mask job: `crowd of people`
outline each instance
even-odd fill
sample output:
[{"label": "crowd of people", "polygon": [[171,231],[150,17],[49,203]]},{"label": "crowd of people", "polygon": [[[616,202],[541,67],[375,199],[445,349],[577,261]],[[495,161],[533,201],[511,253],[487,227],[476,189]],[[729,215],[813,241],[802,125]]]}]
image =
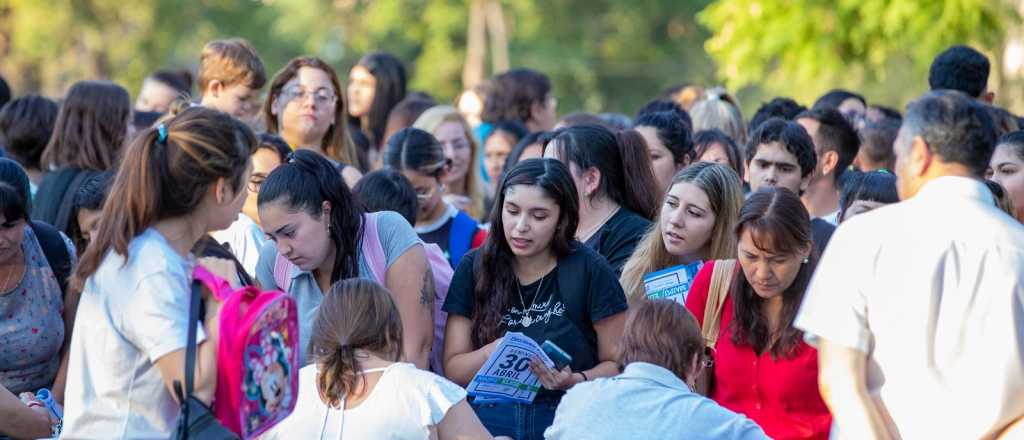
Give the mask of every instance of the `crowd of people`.
[{"label": "crowd of people", "polygon": [[[934,57],[926,93],[901,110],[880,106],[849,90],[829,90],[808,108],[785,96],[763,103],[749,120],[726,89],[684,84],[671,87],[632,116],[616,113],[559,113],[556,93],[545,73],[523,68],[502,72],[444,105],[426,91],[408,91],[406,67],[391,53],[367,53],[342,78],[331,64],[311,55],[293,58],[271,78],[254,46],[240,38],[210,41],[200,52],[198,72],[158,70],[141,83],[134,106],[127,88],[101,79],[76,82],[60,100],[0,90],[0,438],[137,439],[176,437],[183,397],[176,385],[187,378],[193,397],[210,406],[217,390],[221,299],[204,289],[200,319],[190,320],[193,272],[199,266],[231,284],[287,293],[297,308],[300,369],[295,409],[261,438],[620,439],[1024,438],[1024,120],[993,104],[987,57],[968,46],[953,46]],[[561,369],[532,358],[528,366],[540,389],[530,402],[485,399],[466,390],[510,331],[560,348],[569,360]],[[676,297],[652,297],[649,276],[679,269],[687,274]],[[199,343],[193,360],[185,348],[191,331]]]}]

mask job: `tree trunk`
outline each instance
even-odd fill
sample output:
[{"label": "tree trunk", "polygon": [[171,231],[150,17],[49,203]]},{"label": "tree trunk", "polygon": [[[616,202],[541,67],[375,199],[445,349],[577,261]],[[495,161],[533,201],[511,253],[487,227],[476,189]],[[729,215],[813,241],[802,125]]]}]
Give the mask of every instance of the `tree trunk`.
[{"label": "tree trunk", "polygon": [[482,81],[485,76],[486,38],[486,13],[485,0],[472,0],[470,6],[467,37],[467,47],[462,78],[464,91],[470,89]]},{"label": "tree trunk", "polygon": [[487,0],[487,26],[489,33],[491,45],[492,63],[493,72],[503,72],[509,69],[508,39],[501,6],[498,0]]}]

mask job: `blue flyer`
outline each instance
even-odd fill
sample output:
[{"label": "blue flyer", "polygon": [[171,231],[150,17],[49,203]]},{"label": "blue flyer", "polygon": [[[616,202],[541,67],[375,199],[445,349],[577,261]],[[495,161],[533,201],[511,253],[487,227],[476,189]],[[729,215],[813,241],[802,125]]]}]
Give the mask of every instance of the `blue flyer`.
[{"label": "blue flyer", "polygon": [[681,265],[648,274],[644,276],[644,282],[646,294],[649,299],[671,299],[681,304],[685,304],[685,300],[690,288],[691,283],[704,264],[702,260],[688,265]]}]

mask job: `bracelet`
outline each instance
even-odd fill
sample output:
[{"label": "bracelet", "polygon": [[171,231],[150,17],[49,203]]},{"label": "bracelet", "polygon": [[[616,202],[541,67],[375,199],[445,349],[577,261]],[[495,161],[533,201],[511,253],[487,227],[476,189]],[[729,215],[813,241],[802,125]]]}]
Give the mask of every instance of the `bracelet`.
[{"label": "bracelet", "polygon": [[583,371],[579,371],[578,373],[584,378],[584,382],[589,381],[589,379]]}]

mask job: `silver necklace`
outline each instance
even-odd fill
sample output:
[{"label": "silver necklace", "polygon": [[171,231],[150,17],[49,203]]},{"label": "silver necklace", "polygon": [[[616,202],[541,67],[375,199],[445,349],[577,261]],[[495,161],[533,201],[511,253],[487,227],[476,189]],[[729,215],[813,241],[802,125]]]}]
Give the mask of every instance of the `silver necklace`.
[{"label": "silver necklace", "polygon": [[517,279],[517,292],[524,311],[521,323],[524,328],[528,328],[533,323],[533,319],[530,317],[529,313],[535,303],[538,296],[540,295],[544,280],[544,277],[543,276],[528,309],[522,295],[520,284]]},{"label": "silver necklace", "polygon": [[585,234],[577,234],[577,240],[581,242],[585,242],[589,240],[598,230],[607,223],[607,221],[617,213],[621,207],[620,206],[608,213],[605,218],[595,225],[591,227],[587,230]]}]

